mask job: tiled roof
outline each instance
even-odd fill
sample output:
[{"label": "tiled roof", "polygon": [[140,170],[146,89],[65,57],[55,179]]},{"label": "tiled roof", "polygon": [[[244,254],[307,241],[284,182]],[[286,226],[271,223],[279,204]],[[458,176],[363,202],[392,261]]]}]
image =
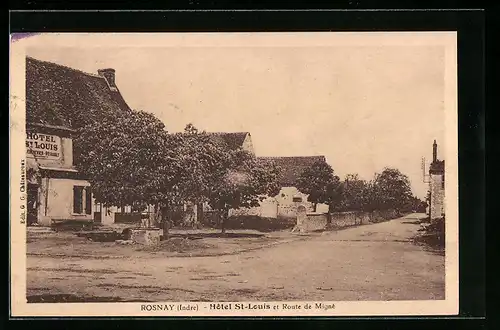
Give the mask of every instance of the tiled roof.
[{"label": "tiled roof", "polygon": [[320,161],[326,162],[325,156],[303,156],[301,157],[257,157],[258,161],[266,164],[273,163],[280,167],[281,171],[281,175],[279,179],[279,182],[282,187],[292,186],[296,186],[296,182],[297,180],[305,169],[312,166],[315,162]]},{"label": "tiled roof", "polygon": [[246,132],[238,132],[230,133],[220,132],[217,132],[213,133],[206,133],[212,136],[216,139],[218,139],[226,144],[230,149],[234,150],[238,148],[242,147],[243,144],[248,134],[250,133]]},{"label": "tiled roof", "polygon": [[70,127],[77,129],[89,123],[93,120],[98,120],[104,116],[116,116],[131,110],[128,106],[118,90],[112,91],[103,77],[87,73],[60,65],[27,57],[26,62],[26,122]]}]

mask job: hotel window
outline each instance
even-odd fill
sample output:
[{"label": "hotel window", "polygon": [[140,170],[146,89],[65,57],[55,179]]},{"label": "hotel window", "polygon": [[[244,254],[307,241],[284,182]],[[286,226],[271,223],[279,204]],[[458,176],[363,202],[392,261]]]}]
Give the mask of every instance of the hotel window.
[{"label": "hotel window", "polygon": [[74,186],[73,189],[73,213],[78,214],[82,214],[83,212],[83,193],[84,187],[80,186]]},{"label": "hotel window", "polygon": [[294,196],[293,198],[293,202],[302,202],[302,197],[298,196]]},{"label": "hotel window", "polygon": [[73,213],[78,214],[92,214],[92,195],[90,187],[78,186],[73,186]]}]

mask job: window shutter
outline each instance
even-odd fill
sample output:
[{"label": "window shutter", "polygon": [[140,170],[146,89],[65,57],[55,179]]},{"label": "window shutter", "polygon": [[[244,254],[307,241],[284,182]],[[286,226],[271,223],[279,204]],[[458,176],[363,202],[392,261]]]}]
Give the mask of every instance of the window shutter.
[{"label": "window shutter", "polygon": [[89,215],[92,214],[92,197],[91,186],[90,188],[89,186],[85,188],[85,199],[86,203],[85,208],[85,213]]},{"label": "window shutter", "polygon": [[82,199],[82,187],[78,186],[74,186],[73,189],[73,212],[77,214],[81,214],[83,210]]}]

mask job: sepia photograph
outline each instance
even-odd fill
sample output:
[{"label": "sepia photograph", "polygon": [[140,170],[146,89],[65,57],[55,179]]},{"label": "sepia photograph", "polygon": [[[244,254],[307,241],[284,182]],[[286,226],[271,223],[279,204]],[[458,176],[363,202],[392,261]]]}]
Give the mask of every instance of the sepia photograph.
[{"label": "sepia photograph", "polygon": [[11,300],[20,315],[204,315],[331,315],[458,314],[458,208],[456,52],[456,33],[446,32],[321,32],[298,33],[48,33],[11,35],[11,185],[15,187],[11,195]]}]

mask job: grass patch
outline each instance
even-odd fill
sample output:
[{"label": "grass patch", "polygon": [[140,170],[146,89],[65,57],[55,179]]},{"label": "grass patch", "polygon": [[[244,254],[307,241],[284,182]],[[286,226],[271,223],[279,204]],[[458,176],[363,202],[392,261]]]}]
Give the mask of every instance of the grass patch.
[{"label": "grass patch", "polygon": [[138,248],[139,251],[154,252],[171,252],[184,253],[197,251],[201,250],[205,250],[213,247],[214,246],[194,240],[192,240],[185,238],[171,238],[163,241],[156,245],[146,246]]},{"label": "grass patch", "polygon": [[288,229],[292,229],[295,225],[297,221],[293,218],[287,218],[283,217],[275,218],[271,218],[256,216],[244,215],[239,216],[231,216],[227,221],[225,225],[226,229],[231,229],[235,230],[240,229],[249,229],[256,230],[262,232],[267,232],[283,230]]}]

